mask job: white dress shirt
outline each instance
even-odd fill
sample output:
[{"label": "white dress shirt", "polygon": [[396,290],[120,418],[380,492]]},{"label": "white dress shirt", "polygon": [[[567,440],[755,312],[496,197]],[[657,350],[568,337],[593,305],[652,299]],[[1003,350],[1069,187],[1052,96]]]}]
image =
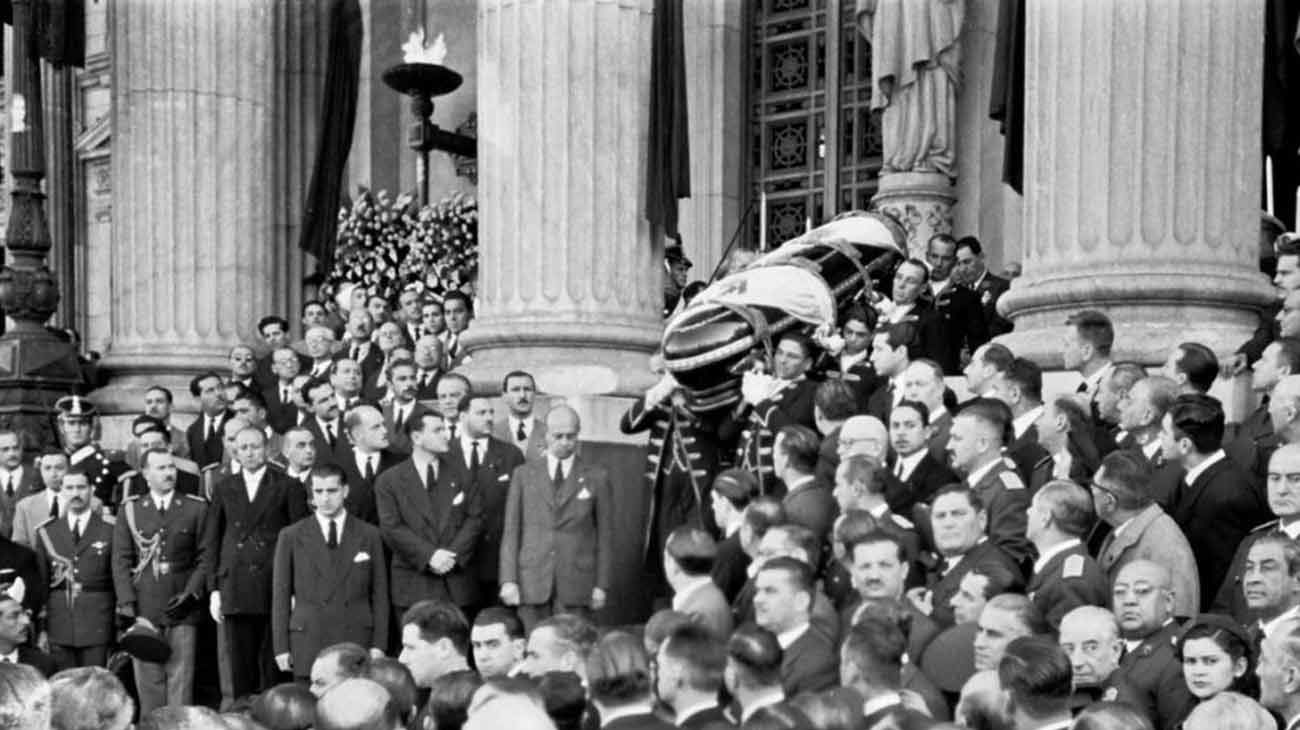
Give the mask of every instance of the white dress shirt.
[{"label": "white dress shirt", "polygon": [[1197,478],[1216,463],[1227,457],[1223,449],[1219,449],[1211,454],[1203,461],[1195,467],[1188,470],[1184,477],[1184,484],[1188,486],[1194,484]]},{"label": "white dress shirt", "polygon": [[1043,552],[1033,565],[1033,573],[1036,574],[1040,573],[1050,560],[1057,555],[1081,544],[1080,540],[1076,538],[1071,538],[1055,545]]},{"label": "white dress shirt", "polygon": [[924,458],[928,451],[927,449],[923,447],[912,454],[907,456],[898,455],[894,471],[896,477],[901,481],[907,481]]},{"label": "white dress shirt", "polygon": [[546,456],[547,466],[547,475],[554,477],[557,463],[561,465],[562,473],[562,478],[566,479],[571,475],[574,464],[575,457],[571,456],[563,460],[559,460],[554,456],[548,452]]},{"label": "white dress shirt", "polygon": [[248,500],[250,504],[255,500],[258,487],[267,467],[264,464],[257,472],[249,472],[245,470],[242,474]]},{"label": "white dress shirt", "polygon": [[347,516],[346,510],[343,510],[331,520],[324,517],[317,513],[315,517],[322,532],[324,539],[328,544],[329,526],[330,521],[336,522],[337,538],[341,544],[345,521]]}]

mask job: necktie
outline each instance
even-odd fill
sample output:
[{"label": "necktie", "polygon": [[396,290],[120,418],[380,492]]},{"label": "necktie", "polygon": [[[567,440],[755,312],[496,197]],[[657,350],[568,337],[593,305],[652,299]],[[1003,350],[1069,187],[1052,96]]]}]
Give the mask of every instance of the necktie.
[{"label": "necktie", "polygon": [[449,359],[453,359],[456,357],[458,348],[458,336],[453,334],[448,338],[447,355]]},{"label": "necktie", "polygon": [[479,444],[477,440],[472,441],[472,446],[470,464],[470,469],[472,473],[476,473],[479,468],[480,464]]},{"label": "necktie", "polygon": [[77,519],[79,520],[75,520],[73,524],[72,535],[74,543],[79,542],[81,538],[82,531],[81,530],[81,520]]},{"label": "necktie", "polygon": [[292,402],[292,398],[290,388],[284,388],[281,392],[281,400],[282,404],[287,404]]},{"label": "necktie", "polygon": [[51,495],[51,504],[49,513],[49,517],[53,518],[57,518],[59,515],[59,510],[58,499],[57,495]]},{"label": "necktie", "polygon": [[336,438],[332,424],[327,423],[324,427],[327,441],[329,446],[333,448],[336,442]]},{"label": "necktie", "polygon": [[350,359],[359,362],[360,346],[359,344],[353,344],[350,355]]},{"label": "necktie", "polygon": [[12,475],[7,475],[5,479],[4,489],[7,496],[12,498],[14,495],[14,490],[12,478]]},{"label": "necktie", "polygon": [[524,421],[521,419],[518,424],[518,427],[516,433],[516,438],[518,442],[522,442],[527,441],[528,435],[525,429]]},{"label": "necktie", "polygon": [[901,480],[903,477],[904,465],[901,459],[899,459],[895,466],[894,475]]},{"label": "necktie", "polygon": [[453,423],[449,425],[450,437],[453,442],[457,437],[457,425]]},{"label": "necktie", "polygon": [[404,409],[396,409],[394,424],[394,430],[400,432],[405,422],[405,413]]},{"label": "necktie", "polygon": [[562,487],[564,483],[564,475],[562,462],[557,461],[556,467],[553,478],[553,487],[558,492]]},{"label": "necktie", "polygon": [[331,550],[337,548],[338,542],[337,521],[333,519],[329,520],[328,546]]},{"label": "necktie", "polygon": [[1088,392],[1088,385],[1086,381],[1079,384],[1075,392],[1081,394]]},{"label": "necktie", "polygon": [[437,477],[434,469],[432,463],[426,468],[425,479],[425,485],[427,490],[431,492],[434,490],[437,482]]},{"label": "necktie", "polygon": [[204,440],[207,441],[211,439],[213,434],[214,429],[213,418],[210,416],[206,416],[205,419]]},{"label": "necktie", "polygon": [[373,455],[367,458],[366,467],[364,477],[366,481],[373,481],[375,474],[375,459],[377,458]]}]

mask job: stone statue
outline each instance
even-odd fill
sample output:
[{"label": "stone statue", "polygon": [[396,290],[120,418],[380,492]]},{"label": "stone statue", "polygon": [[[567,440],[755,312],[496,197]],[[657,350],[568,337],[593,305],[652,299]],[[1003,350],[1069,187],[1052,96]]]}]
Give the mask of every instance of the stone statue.
[{"label": "stone statue", "polygon": [[955,125],[960,74],[960,37],[966,0],[855,0],[859,30],[871,45],[873,95],[871,105],[872,110],[882,110],[883,172],[937,172],[955,178]]}]

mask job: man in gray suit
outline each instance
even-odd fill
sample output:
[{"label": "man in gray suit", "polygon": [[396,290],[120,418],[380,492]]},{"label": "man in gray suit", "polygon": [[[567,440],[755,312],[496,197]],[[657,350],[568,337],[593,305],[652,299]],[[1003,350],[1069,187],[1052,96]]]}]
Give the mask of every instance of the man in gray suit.
[{"label": "man in gray suit", "polygon": [[684,525],[670,533],[665,542],[663,557],[665,577],[673,592],[672,609],[685,614],[707,629],[720,641],[729,637],[733,627],[733,618],[730,605],[723,593],[713,582],[711,574],[717,555],[717,546],[711,535],[696,527]]},{"label": "man in gray suit", "polygon": [[498,438],[519,448],[526,458],[530,460],[543,456],[546,450],[546,423],[534,416],[534,409],[536,402],[536,385],[532,375],[523,371],[514,371],[503,377],[502,390],[502,397],[506,405],[506,417],[496,422],[493,434]]},{"label": "man in gray suit", "polygon": [[577,413],[569,406],[557,406],[546,415],[547,454],[527,462],[514,470],[507,498],[500,555],[500,596],[505,604],[519,607],[520,617],[528,628],[555,613],[588,614],[603,608],[612,580],[614,536],[614,507],[610,479],[604,467],[589,463],[575,454],[581,422]]},{"label": "man in gray suit", "polygon": [[1201,591],[1216,588],[1200,586],[1196,564],[1189,542],[1177,524],[1152,498],[1149,490],[1153,470],[1146,457],[1137,450],[1122,450],[1107,454],[1093,481],[1091,492],[1098,517],[1113,528],[1098,552],[1098,563],[1112,585],[1121,568],[1136,560],[1148,560],[1166,567],[1170,571],[1174,614],[1178,616],[1194,616],[1199,609]]}]

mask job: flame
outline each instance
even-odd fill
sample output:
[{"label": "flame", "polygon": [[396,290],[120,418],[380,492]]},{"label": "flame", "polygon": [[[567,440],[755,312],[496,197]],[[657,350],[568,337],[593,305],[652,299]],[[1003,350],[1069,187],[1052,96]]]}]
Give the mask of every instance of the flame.
[{"label": "flame", "polygon": [[447,53],[447,48],[443,33],[438,35],[431,46],[425,46],[425,30],[421,28],[410,34],[407,42],[402,45],[404,63],[424,63],[442,65]]}]

